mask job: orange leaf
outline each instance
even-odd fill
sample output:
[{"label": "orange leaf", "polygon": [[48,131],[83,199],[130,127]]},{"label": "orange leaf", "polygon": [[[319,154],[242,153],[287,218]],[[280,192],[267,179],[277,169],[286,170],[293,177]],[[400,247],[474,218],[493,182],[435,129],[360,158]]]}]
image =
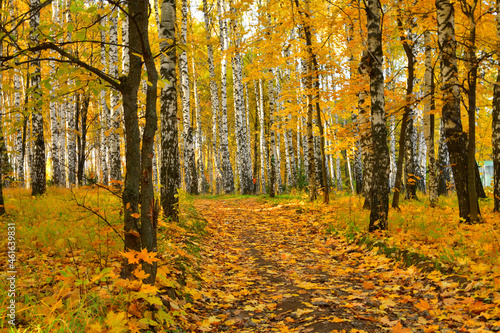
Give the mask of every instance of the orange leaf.
[{"label": "orange leaf", "polygon": [[398,322],[396,326],[395,325],[392,331],[394,333],[412,333],[412,330],[408,328],[404,328],[400,322]]},{"label": "orange leaf", "polygon": [[137,269],[133,272],[136,277],[141,280],[145,279],[151,275],[149,274],[148,274],[144,271],[141,269],[139,268]]}]

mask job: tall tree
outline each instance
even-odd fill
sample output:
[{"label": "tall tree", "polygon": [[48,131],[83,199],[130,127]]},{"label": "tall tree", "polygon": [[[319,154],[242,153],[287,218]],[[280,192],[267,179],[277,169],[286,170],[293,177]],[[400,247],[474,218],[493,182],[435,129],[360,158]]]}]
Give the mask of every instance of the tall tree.
[{"label": "tall tree", "polygon": [[424,87],[424,94],[425,98],[424,105],[424,113],[425,133],[427,148],[427,154],[429,162],[429,181],[428,192],[431,206],[435,206],[438,196],[437,190],[438,186],[436,170],[436,163],[434,141],[435,115],[434,114],[435,109],[434,96],[434,73],[432,65],[432,57],[431,32],[428,30],[424,32],[425,62]]},{"label": "tall tree", "polygon": [[389,153],[386,140],[387,134],[385,110],[384,89],[383,59],[382,42],[381,5],[380,0],[368,0],[365,8],[367,16],[367,24],[368,36],[367,40],[369,59],[370,91],[371,99],[372,134],[373,148],[374,155],[373,162],[373,184],[371,200],[371,207],[369,231],[371,232],[379,229],[384,230],[388,229],[389,188],[388,189],[389,167]]},{"label": "tall tree", "polygon": [[[76,183],[76,164],[77,160],[76,143],[75,129],[76,115],[75,94],[69,94],[65,103],[65,108],[67,123],[67,129],[66,133],[67,139],[68,167],[68,180],[69,186],[74,186]],[[71,4],[72,0],[66,0],[65,7],[64,6],[66,24],[72,25]],[[73,39],[73,34],[68,28],[66,39],[67,43],[72,43]],[[67,83],[69,87],[74,85],[74,79],[69,79]]]},{"label": "tall tree", "polygon": [[[55,80],[56,70],[56,66],[55,61],[50,61],[50,74],[53,79],[52,82],[50,92],[52,98],[49,104],[49,108],[51,131],[51,141],[50,148],[51,146],[52,169],[52,180],[54,185],[61,185],[61,168],[59,156],[60,152],[59,145],[60,127],[60,123],[58,120],[58,104],[55,100],[55,96],[57,84],[57,80]],[[52,20],[54,23],[53,29],[58,26],[59,20],[59,1],[52,1]]]},{"label": "tall tree", "polygon": [[[497,77],[493,92],[492,119],[492,137],[493,151],[494,173],[494,211],[500,212],[500,57],[497,56]],[[496,17],[497,39],[500,41],[500,1],[497,0],[496,5],[496,9],[497,13]],[[500,42],[496,42],[499,46],[500,46]]]},{"label": "tall tree", "polygon": [[244,100],[244,94],[243,75],[241,55],[239,50],[241,46],[241,32],[236,22],[236,9],[230,0],[231,14],[231,20],[230,20],[234,51],[232,60],[233,78],[233,90],[235,117],[235,131],[237,150],[237,159],[241,194],[251,194],[253,186],[252,181],[252,165],[250,147],[249,135],[248,131]]},{"label": "tall tree", "polygon": [[467,182],[470,210],[470,222],[475,223],[479,221],[480,216],[476,183],[475,141],[476,131],[476,94],[478,67],[478,60],[476,54],[476,24],[475,11],[478,4],[478,0],[473,0],[471,4],[464,0],[461,0],[460,3],[463,11],[469,22],[468,28],[469,32],[468,38],[466,38],[466,55],[468,71],[467,79],[468,85],[467,89],[468,101],[468,108],[469,132],[467,145],[468,147],[467,155],[468,153],[467,168],[468,172],[467,177]]},{"label": "tall tree", "polygon": [[[5,144],[5,140],[3,132],[3,120],[4,115],[3,94],[4,94],[2,86],[0,86],[0,217],[6,213],[4,202],[3,189],[3,174],[4,164],[6,160],[4,157],[6,148]],[[2,14],[4,9],[4,0],[0,0],[0,22],[2,22],[3,16]],[[0,40],[0,57],[4,56],[3,55],[3,41]],[[0,82],[2,82],[2,75],[0,72]]]},{"label": "tall tree", "polygon": [[[121,170],[120,143],[118,129],[120,126],[120,118],[119,95],[118,91],[112,90],[110,98],[110,111],[111,113],[109,126],[111,130],[108,137],[109,147],[108,158],[110,170],[110,174],[109,176],[111,181],[115,181],[115,185],[117,185],[116,181],[121,181]],[[118,8],[115,7],[111,13],[110,18],[110,27],[109,34],[110,38],[109,55],[109,75],[115,78],[118,78]]]},{"label": "tall tree", "polygon": [[[190,112],[190,92],[189,77],[187,53],[185,49],[182,49],[179,59],[180,77],[181,81],[182,99],[183,128],[184,150],[184,178],[187,192],[191,194],[198,194],[198,186],[193,138],[193,129],[191,125]],[[186,45],[187,41],[187,31],[188,9],[187,0],[182,0],[182,4],[181,11],[182,15],[180,41],[181,45]]]},{"label": "tall tree", "polygon": [[203,8],[207,45],[207,57],[210,81],[210,97],[212,112],[212,159],[214,163],[213,170],[215,180],[214,193],[218,193],[220,188],[222,185],[222,173],[221,164],[217,141],[218,116],[219,112],[219,107],[218,88],[216,80],[213,55],[213,49],[211,41],[211,20],[207,2],[207,0],[203,0]]},{"label": "tall tree", "polygon": [[177,110],[176,71],[175,69],[177,56],[175,47],[176,43],[175,25],[176,17],[176,5],[175,0],[164,0],[161,5],[160,35],[161,39],[160,45],[161,53],[161,58],[160,75],[165,84],[162,88],[160,102],[161,126],[161,172],[160,176],[161,190],[161,203],[165,217],[169,218],[174,221],[178,221],[179,217],[177,190],[180,185],[180,163],[178,147]]},{"label": "tall tree", "polygon": [[261,193],[266,194],[265,170],[268,169],[267,166],[266,161],[269,161],[266,147],[265,134],[265,126],[264,105],[263,86],[263,82],[262,78],[259,78],[259,97],[258,104],[259,119],[259,123],[260,155],[260,159],[261,171],[260,175],[261,181]]},{"label": "tall tree", "polygon": [[454,5],[448,0],[436,0],[439,46],[441,54],[441,75],[443,98],[442,114],[447,145],[449,150],[451,166],[456,187],[459,206],[459,213],[461,221],[470,222],[470,202],[468,190],[467,143],[466,135],[463,131],[460,115],[460,98],[457,74],[458,74],[456,54],[456,46],[454,16]]},{"label": "tall tree", "polygon": [[217,0],[217,5],[219,18],[220,36],[220,44],[222,56],[221,63],[221,110],[220,119],[221,119],[219,132],[221,160],[224,191],[226,194],[235,192],[234,175],[230,159],[228,138],[227,113],[227,54],[226,50],[228,49],[227,40],[227,22],[225,16],[225,10],[223,13],[224,4],[224,0]]},{"label": "tall tree", "polygon": [[[32,169],[31,177],[32,177],[32,196],[44,194],[46,191],[46,166],[45,147],[43,121],[43,117],[41,105],[42,91],[40,83],[41,81],[40,53],[36,52],[32,58],[32,63],[34,70],[31,76],[31,95],[35,102],[32,108],[32,133],[34,140],[33,146]],[[38,30],[40,23],[40,0],[30,0],[30,8],[32,12],[30,23],[30,39],[34,46],[39,43],[39,37],[40,31]]]}]

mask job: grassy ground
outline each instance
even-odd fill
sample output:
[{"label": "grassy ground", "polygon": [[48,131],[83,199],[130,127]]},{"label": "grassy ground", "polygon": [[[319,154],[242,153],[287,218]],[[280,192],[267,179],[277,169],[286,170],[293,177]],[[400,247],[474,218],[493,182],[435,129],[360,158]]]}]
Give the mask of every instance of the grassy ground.
[{"label": "grassy ground", "polygon": [[[157,288],[152,290],[119,279],[120,268],[124,259],[120,253],[123,249],[123,244],[118,235],[123,230],[121,199],[97,187],[72,190],[49,188],[47,194],[37,198],[32,197],[27,189],[4,189],[5,204],[8,214],[2,218],[2,232],[7,236],[7,223],[16,223],[16,326],[18,332],[116,332],[137,331],[157,324],[165,328],[171,327],[173,332],[182,323],[190,320],[183,308],[183,300],[198,284],[196,278],[199,247],[199,239],[203,233],[205,222],[197,215],[192,203],[193,199],[181,194],[182,215],[179,224],[160,220],[158,229],[160,261]],[[14,328],[8,324],[7,307],[9,300],[7,288],[0,288],[0,327],[15,332]],[[2,256],[0,267],[1,280],[5,282],[9,269],[7,261],[7,237],[0,237]],[[153,305],[159,310],[160,318],[153,318],[150,309]]]}]

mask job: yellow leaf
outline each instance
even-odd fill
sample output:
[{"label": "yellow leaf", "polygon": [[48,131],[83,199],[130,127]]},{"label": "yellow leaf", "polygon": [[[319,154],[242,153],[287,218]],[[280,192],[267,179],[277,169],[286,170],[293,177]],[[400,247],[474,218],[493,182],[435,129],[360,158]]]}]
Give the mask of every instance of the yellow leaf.
[{"label": "yellow leaf", "polygon": [[141,280],[145,279],[151,275],[146,273],[146,272],[139,268],[137,268],[133,273],[137,278]]},{"label": "yellow leaf", "polygon": [[135,213],[131,214],[131,217],[135,218],[139,218],[140,216],[140,214],[138,213]]}]

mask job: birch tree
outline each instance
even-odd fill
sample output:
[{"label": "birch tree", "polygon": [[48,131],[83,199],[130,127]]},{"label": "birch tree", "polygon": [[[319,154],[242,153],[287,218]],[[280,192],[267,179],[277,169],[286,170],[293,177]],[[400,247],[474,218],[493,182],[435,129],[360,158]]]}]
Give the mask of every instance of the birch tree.
[{"label": "birch tree", "polygon": [[224,190],[225,194],[233,193],[235,189],[233,171],[230,159],[228,138],[227,115],[227,84],[226,80],[227,72],[227,56],[226,52],[227,48],[227,23],[224,17],[225,13],[223,11],[224,5],[223,0],[217,0],[218,16],[219,16],[220,44],[222,56],[221,63],[221,107],[219,135],[222,174]]},{"label": "birch tree", "polygon": [[436,160],[435,155],[434,138],[435,118],[434,111],[435,107],[434,98],[434,83],[432,63],[432,49],[430,31],[424,31],[425,57],[424,92],[425,99],[424,102],[424,114],[425,132],[429,170],[429,197],[431,206],[435,206],[438,197],[437,188]]},{"label": "birch tree", "polygon": [[253,186],[252,165],[250,148],[249,135],[247,125],[247,119],[245,110],[244,97],[243,75],[242,66],[241,55],[239,51],[241,40],[240,32],[236,22],[236,9],[231,3],[231,27],[233,38],[233,46],[235,50],[232,58],[233,80],[234,87],[233,90],[235,117],[235,132],[237,148],[237,159],[240,183],[240,189],[242,194],[251,194]]},{"label": "birch tree", "polygon": [[459,214],[461,221],[470,222],[470,206],[468,189],[467,146],[466,135],[463,131],[460,116],[460,99],[457,72],[456,45],[454,23],[454,8],[452,3],[448,0],[436,0],[437,17],[438,25],[438,36],[441,59],[441,75],[443,98],[442,114],[447,145],[449,150],[451,166],[456,187],[459,206]]},{"label": "birch tree", "polygon": [[389,204],[389,190],[388,186],[389,170],[389,153],[386,140],[387,134],[385,110],[384,89],[383,59],[382,44],[381,5],[380,0],[368,0],[365,8],[367,16],[367,27],[368,33],[367,46],[368,44],[371,105],[372,129],[372,136],[374,156],[373,161],[373,183],[369,231],[371,232],[379,229],[384,230],[388,229],[388,225],[387,221]]},{"label": "birch tree", "polygon": [[[110,118],[109,127],[110,133],[108,137],[109,147],[108,159],[110,168],[110,181],[115,181],[115,185],[117,185],[116,181],[121,181],[121,169],[120,144],[118,130],[120,126],[120,120],[119,95],[117,91],[112,90],[110,95]],[[110,15],[110,20],[109,37],[110,41],[109,52],[109,74],[111,77],[118,78],[118,9],[115,7]]]},{"label": "birch tree", "polygon": [[[185,49],[182,49],[179,58],[180,75],[182,95],[183,134],[184,144],[184,179],[187,192],[191,194],[198,194],[198,186],[193,137],[193,130],[191,125],[190,112],[190,92],[189,77],[187,53]],[[188,11],[187,0],[182,0],[182,4],[181,11],[182,15],[180,41],[181,45],[186,45],[187,41],[187,27]]]},{"label": "birch tree", "polygon": [[[40,85],[41,79],[41,70],[39,56],[39,51],[33,55],[31,63],[34,68],[31,78],[31,95],[35,102],[32,108],[32,135],[34,139],[33,146],[32,168],[31,179],[32,195],[35,196],[46,193],[46,163],[43,118],[41,104],[37,102],[42,98],[42,89]],[[40,9],[40,0],[30,0],[30,8],[33,13],[30,20],[30,39],[33,44],[37,45],[39,41]]]},{"label": "birch tree", "polygon": [[221,164],[217,142],[217,134],[219,107],[218,88],[216,80],[213,55],[213,49],[211,41],[211,21],[207,3],[207,0],[203,0],[203,8],[205,28],[206,32],[207,50],[207,57],[210,80],[210,97],[212,112],[212,149],[213,171],[215,180],[214,193],[219,193],[218,189],[222,186],[222,173]]},{"label": "birch tree", "polygon": [[[493,92],[492,119],[492,139],[493,151],[494,173],[494,211],[500,212],[500,57],[497,61],[497,77]],[[496,5],[496,9],[497,13],[496,18],[497,40],[500,40],[500,1],[497,0]],[[500,44],[500,42],[496,43]]]},{"label": "birch tree", "polygon": [[176,89],[177,85],[175,65],[177,61],[176,50],[175,46],[176,40],[175,28],[176,10],[175,0],[164,0],[161,5],[160,34],[161,40],[160,44],[161,56],[160,74],[164,84],[161,91],[160,103],[161,125],[161,169],[160,173],[161,193],[161,202],[164,213],[164,215],[174,221],[178,221],[179,216],[177,190],[180,185],[180,163],[178,147],[177,108],[177,93]]}]

